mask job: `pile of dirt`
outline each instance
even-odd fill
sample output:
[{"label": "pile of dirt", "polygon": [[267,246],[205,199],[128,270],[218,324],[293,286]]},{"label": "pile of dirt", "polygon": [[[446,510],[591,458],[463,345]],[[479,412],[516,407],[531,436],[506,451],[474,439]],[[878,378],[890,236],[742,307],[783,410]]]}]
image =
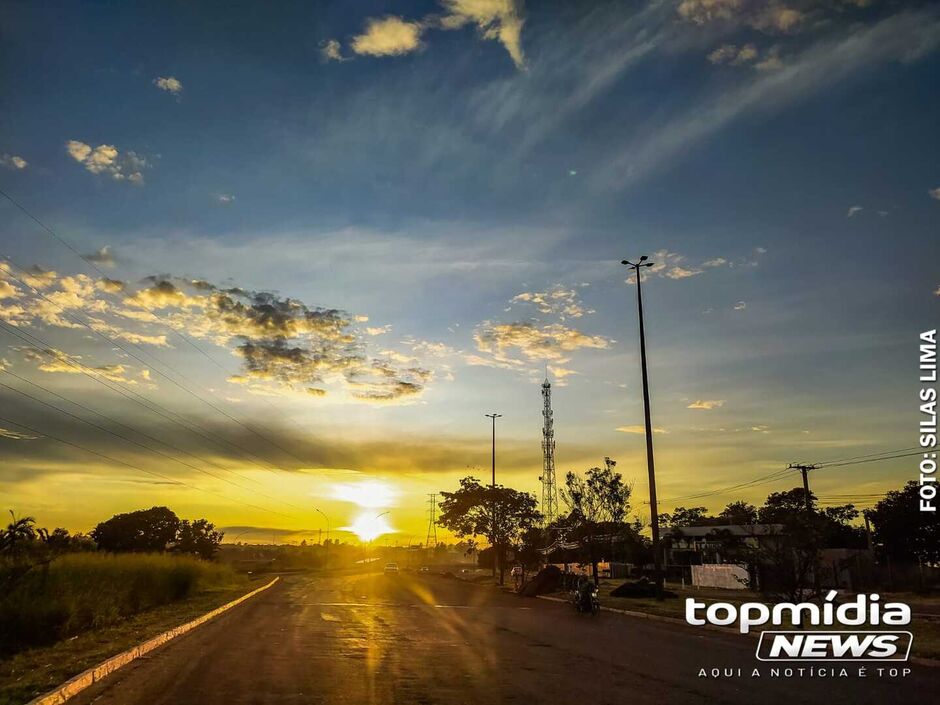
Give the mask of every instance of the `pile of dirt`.
[{"label": "pile of dirt", "polygon": [[[636,581],[627,582],[615,588],[610,592],[610,596],[615,597],[638,598],[652,598],[656,597],[656,592],[655,583],[644,577]],[[661,595],[665,598],[674,598],[678,597],[676,593],[664,589]]]},{"label": "pile of dirt", "polygon": [[549,565],[542,569],[533,577],[526,582],[519,591],[521,595],[528,597],[555,592],[561,588],[562,576],[562,572],[557,566]]}]

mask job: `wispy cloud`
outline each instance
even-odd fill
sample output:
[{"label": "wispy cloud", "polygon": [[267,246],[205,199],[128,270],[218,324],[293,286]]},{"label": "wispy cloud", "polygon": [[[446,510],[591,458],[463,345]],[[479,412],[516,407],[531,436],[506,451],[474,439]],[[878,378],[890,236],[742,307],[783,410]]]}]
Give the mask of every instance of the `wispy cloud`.
[{"label": "wispy cloud", "polygon": [[82,255],[84,259],[90,262],[108,267],[114,267],[116,262],[110,245],[106,245],[91,253]]},{"label": "wispy cloud", "polygon": [[[615,429],[616,431],[631,434],[640,434],[645,435],[647,429],[642,425],[630,425],[628,426],[622,426]],[[653,434],[664,434],[668,433],[665,429],[657,427],[653,427]]]},{"label": "wispy cloud", "polygon": [[726,400],[717,399],[712,400],[695,400],[687,406],[688,409],[705,410],[710,410],[722,407]]},{"label": "wispy cloud", "polygon": [[15,170],[23,170],[28,166],[28,162],[20,156],[8,154],[2,154],[0,157],[0,165]]},{"label": "wispy cloud", "polygon": [[174,95],[178,95],[182,93],[183,89],[183,85],[179,79],[171,76],[167,77],[158,77],[153,80],[153,84],[161,90],[168,92]]}]

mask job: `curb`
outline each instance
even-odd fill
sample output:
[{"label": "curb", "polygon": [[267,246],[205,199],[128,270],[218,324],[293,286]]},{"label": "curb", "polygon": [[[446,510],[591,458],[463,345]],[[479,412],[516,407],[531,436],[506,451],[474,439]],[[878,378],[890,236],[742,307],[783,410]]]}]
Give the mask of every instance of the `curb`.
[{"label": "curb", "polygon": [[[643,619],[681,625],[688,627],[691,626],[685,620],[642,612],[619,609],[601,606],[600,610]],[[913,656],[907,659],[908,662],[923,666],[934,668],[940,667],[940,660]],[[706,624],[697,628],[731,635],[742,635],[738,630]],[[568,603],[566,599],[540,595],[535,598],[555,602]],[[759,637],[759,632],[749,632],[745,635],[754,638]]]},{"label": "curb", "polygon": [[115,671],[173,639],[201,625],[271,587],[278,582],[280,577],[276,577],[268,583],[191,621],[156,636],[140,644],[110,658],[95,666],[71,678],[54,690],[30,700],[26,705],[58,705],[65,702],[93,684],[102,680]]}]

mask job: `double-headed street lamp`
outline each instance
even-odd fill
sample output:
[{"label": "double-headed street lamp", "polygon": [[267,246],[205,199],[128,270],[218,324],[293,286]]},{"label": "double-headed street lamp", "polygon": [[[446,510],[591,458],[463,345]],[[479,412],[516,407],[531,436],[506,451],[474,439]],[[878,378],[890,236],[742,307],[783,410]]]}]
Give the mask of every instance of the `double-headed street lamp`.
[{"label": "double-headed street lamp", "polygon": [[654,559],[654,577],[656,588],[656,595],[658,599],[662,599],[663,579],[660,546],[659,527],[655,480],[653,445],[653,431],[651,421],[649,391],[641,285],[641,268],[652,266],[653,262],[648,262],[648,257],[644,255],[635,263],[623,259],[621,264],[634,270],[636,278],[637,297],[639,321],[640,349],[644,406],[650,503],[652,542],[652,548]]},{"label": "double-headed street lamp", "polygon": [[494,554],[493,569],[493,575],[495,579],[499,561],[499,553],[496,544],[496,530],[497,525],[496,518],[496,502],[495,489],[496,485],[495,476],[495,445],[496,437],[495,433],[496,423],[496,419],[502,417],[502,414],[494,413],[484,415],[492,420],[492,453],[491,457],[492,463],[492,469],[491,488],[493,496],[491,511],[492,517],[492,538],[491,542]]}]

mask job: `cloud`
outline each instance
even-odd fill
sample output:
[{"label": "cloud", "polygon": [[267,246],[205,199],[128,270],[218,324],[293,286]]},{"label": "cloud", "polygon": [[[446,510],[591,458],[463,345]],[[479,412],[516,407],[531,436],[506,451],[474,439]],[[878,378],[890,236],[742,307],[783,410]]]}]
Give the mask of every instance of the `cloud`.
[{"label": "cloud", "polygon": [[179,95],[183,89],[183,84],[176,78],[171,76],[169,77],[158,77],[153,80],[153,84],[160,89],[175,95]]},{"label": "cloud", "polygon": [[115,259],[111,251],[111,246],[108,245],[103,246],[93,253],[82,255],[83,259],[90,262],[108,267],[114,267],[116,263]]},{"label": "cloud", "polygon": [[940,286],[939,284],[937,288],[934,292],[935,295],[939,297],[940,297]]},{"label": "cloud", "polygon": [[936,200],[940,200],[940,187],[938,187],[928,191],[928,195],[932,198]]},{"label": "cloud", "polygon": [[682,19],[697,25],[704,25],[717,22],[722,22],[732,25],[746,25],[766,33],[785,33],[797,30],[807,17],[804,11],[773,0],[769,2],[765,0],[681,0],[676,10]]},{"label": "cloud", "polygon": [[232,194],[227,194],[221,193],[216,195],[216,199],[219,203],[226,204],[230,204],[236,202],[236,197]]},{"label": "cloud", "polygon": [[15,431],[0,426],[0,438],[11,440],[34,440],[40,437],[39,436],[31,435]]},{"label": "cloud", "polygon": [[75,140],[69,140],[66,144],[66,150],[73,159],[81,164],[90,172],[94,174],[107,174],[113,179],[119,181],[126,181],[138,185],[143,184],[144,180],[142,170],[149,167],[147,161],[132,151],[121,153],[112,145],[103,144],[93,148],[88,144]]},{"label": "cloud", "polygon": [[846,213],[846,218],[851,218],[855,216],[855,215],[863,210],[863,207],[859,206],[851,206]]},{"label": "cloud", "polygon": [[725,44],[719,47],[707,55],[708,61],[714,64],[724,64],[739,65],[753,62],[758,56],[758,51],[754,44],[749,43],[739,47],[733,44]]},{"label": "cloud", "polygon": [[[622,426],[615,429],[616,431],[624,433],[645,435],[646,431],[645,426],[639,425],[631,425],[629,426]],[[653,434],[665,434],[669,433],[665,429],[657,427],[653,427]]]},{"label": "cloud", "polygon": [[734,304],[733,309],[733,310],[738,311],[745,310],[747,306],[746,302],[742,300]]},{"label": "cloud", "polygon": [[611,161],[593,170],[591,179],[600,187],[617,190],[671,164],[672,160],[688,154],[693,145],[699,143],[743,116],[751,113],[772,114],[831,85],[838,85],[883,63],[893,61],[913,62],[925,56],[940,44],[940,18],[933,7],[902,11],[867,26],[839,26],[825,39],[811,43],[801,52],[789,57],[785,66],[777,71],[758,71],[732,89],[723,86],[672,119],[658,121],[649,128],[626,135],[621,145],[611,147]]},{"label": "cloud", "polygon": [[325,61],[336,61],[340,62],[350,60],[351,57],[344,57],[342,54],[340,42],[334,39],[330,39],[321,44],[321,55]]},{"label": "cloud", "polygon": [[395,56],[407,54],[418,50],[421,46],[421,37],[425,26],[418,22],[411,22],[396,16],[388,16],[383,18],[371,18],[366,21],[365,32],[352,38],[351,47],[352,51],[359,55],[382,56]]},{"label": "cloud", "polygon": [[688,409],[705,410],[710,410],[722,407],[726,401],[719,399],[717,400],[697,400],[691,403],[687,407]]},{"label": "cloud", "polygon": [[530,322],[496,323],[485,322],[475,331],[474,338],[478,351],[492,355],[497,361],[508,361],[514,352],[529,360],[552,360],[560,362],[566,361],[570,353],[583,348],[607,349],[610,345],[610,341],[602,336],[592,336],[561,324],[540,325]]},{"label": "cloud", "polygon": [[0,157],[0,165],[16,170],[23,170],[28,166],[28,162],[20,156],[7,154],[2,154]]},{"label": "cloud", "polygon": [[81,362],[81,356],[68,354],[55,348],[40,349],[34,348],[27,348],[20,350],[27,361],[35,363],[39,371],[50,373],[81,374],[88,373],[114,382],[133,386],[141,384],[152,387],[148,370],[142,370],[133,377],[133,368],[123,364],[114,364],[98,366],[90,366]]},{"label": "cloud", "polygon": [[586,308],[581,304],[578,292],[573,289],[567,289],[559,285],[550,290],[538,292],[522,292],[511,299],[511,304],[530,304],[536,307],[539,312],[546,314],[557,314],[562,321],[568,318],[579,318],[594,311]]},{"label": "cloud", "polygon": [[714,64],[725,64],[735,66],[751,65],[758,70],[774,70],[782,67],[783,63],[779,55],[781,49],[777,46],[772,47],[765,52],[762,59],[759,49],[753,44],[749,43],[739,46],[732,44],[725,44],[720,46],[707,55],[707,59]]},{"label": "cloud", "polygon": [[446,13],[441,19],[441,27],[448,30],[457,29],[469,24],[475,25],[484,39],[498,41],[503,45],[518,68],[522,68],[525,62],[521,45],[521,33],[524,23],[518,3],[513,0],[441,0]]}]

